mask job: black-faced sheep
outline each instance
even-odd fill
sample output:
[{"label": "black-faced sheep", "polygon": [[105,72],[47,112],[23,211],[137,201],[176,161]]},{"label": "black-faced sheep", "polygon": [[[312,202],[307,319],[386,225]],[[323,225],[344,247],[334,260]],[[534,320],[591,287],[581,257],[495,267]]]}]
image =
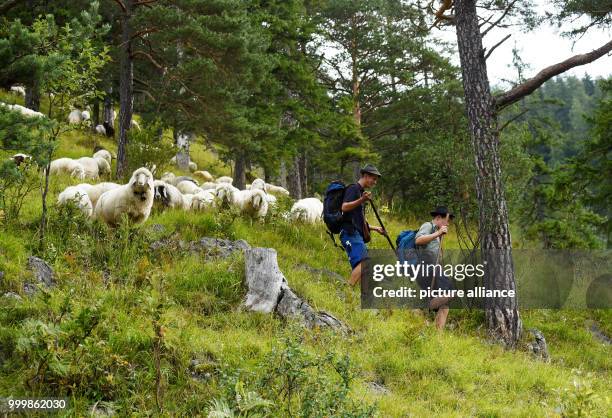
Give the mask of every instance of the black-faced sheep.
[{"label": "black-faced sheep", "polygon": [[161,180],[154,180],[155,194],[155,200],[160,202],[163,207],[168,208],[184,208],[184,201],[182,193],[174,186]]}]

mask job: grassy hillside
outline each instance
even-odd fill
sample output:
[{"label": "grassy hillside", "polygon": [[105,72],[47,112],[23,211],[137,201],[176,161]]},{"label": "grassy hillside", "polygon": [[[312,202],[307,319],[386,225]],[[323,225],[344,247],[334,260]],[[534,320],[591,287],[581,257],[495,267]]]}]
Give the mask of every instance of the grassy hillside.
[{"label": "grassy hillside", "polygon": [[[124,415],[148,415],[205,416],[211,401],[245,409],[244,399],[264,398],[274,403],[253,408],[267,416],[443,416],[579,416],[580,410],[588,416],[610,416],[610,347],[593,336],[587,327],[594,321],[610,336],[612,319],[609,311],[522,311],[525,327],[542,329],[548,341],[552,360],[549,364],[533,359],[524,348],[512,352],[487,342],[481,312],[451,311],[448,331],[436,333],[429,312],[360,310],[359,292],[332,275],[313,273],[311,267],[347,276],[350,270],[344,253],[334,247],[322,228],[288,223],[278,213],[290,203],[285,202],[263,222],[254,222],[229,213],[155,212],[143,226],[111,228],[81,218],[77,213],[55,207],[56,195],[74,180],[62,176],[52,180],[49,234],[44,251],[37,250],[36,232],[41,209],[38,190],[27,196],[20,224],[5,225],[0,234],[0,294],[11,291],[22,298],[0,297],[0,397],[34,397],[57,396],[70,398],[66,416],[85,416],[95,407]],[[246,312],[242,309],[244,266],[242,255],[216,260],[186,249],[185,243],[206,236],[246,240],[250,245],[276,248],[280,267],[292,288],[315,308],[326,310],[350,326],[352,333],[343,336],[326,330],[307,330],[277,317]],[[26,267],[29,254],[42,256],[55,270],[58,285],[27,298],[22,284],[33,280]],[[55,156],[89,156],[94,138],[75,131],[63,138]],[[196,163],[216,175],[228,174],[226,165],[213,163],[214,157],[195,144],[193,152]],[[393,236],[406,227],[417,227],[417,220],[389,219],[387,226]],[[372,248],[386,248],[382,237],[373,236]],[[107,148],[114,149],[110,140],[98,138]],[[452,248],[457,242],[451,235],[446,244]],[[243,394],[239,403],[235,393]]]}]

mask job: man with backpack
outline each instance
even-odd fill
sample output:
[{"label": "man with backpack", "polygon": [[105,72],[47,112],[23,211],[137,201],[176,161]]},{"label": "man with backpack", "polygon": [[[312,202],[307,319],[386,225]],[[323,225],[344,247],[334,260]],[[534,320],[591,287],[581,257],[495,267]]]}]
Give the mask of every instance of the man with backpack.
[{"label": "man with backpack", "polygon": [[[441,249],[442,238],[448,231],[448,226],[454,215],[448,211],[447,207],[441,206],[430,212],[432,220],[421,225],[416,235],[415,243],[419,253],[419,257],[425,264],[432,265],[438,265],[441,261]],[[417,282],[422,289],[437,289],[450,290],[455,289],[450,279],[443,274],[439,275],[434,274],[430,275],[421,275],[417,276]],[[451,298],[445,297],[434,297],[429,302],[430,309],[437,310],[435,321],[437,329],[443,329],[448,315],[449,309],[448,304]]]},{"label": "man with backpack", "polygon": [[353,286],[360,281],[362,268],[362,262],[367,256],[367,248],[365,244],[370,241],[370,231],[375,231],[384,236],[386,233],[383,228],[369,225],[365,219],[364,208],[364,204],[371,199],[371,193],[364,190],[375,186],[381,175],[377,168],[368,164],[360,170],[360,178],[357,183],[350,185],[345,189],[341,207],[342,215],[340,238],[342,245],[347,253],[352,270],[348,283]]}]

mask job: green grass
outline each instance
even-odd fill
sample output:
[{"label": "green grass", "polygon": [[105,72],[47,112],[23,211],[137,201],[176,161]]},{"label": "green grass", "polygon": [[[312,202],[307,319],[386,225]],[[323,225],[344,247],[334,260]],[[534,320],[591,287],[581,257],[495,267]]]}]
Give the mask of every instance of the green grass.
[{"label": "green grass", "polygon": [[[202,415],[210,399],[226,396],[225,374],[238,373],[244,382],[252,382],[269,363],[269,354],[288,335],[300,339],[305,350],[313,355],[348,354],[354,375],[349,396],[356,404],[376,406],[376,415],[383,417],[422,416],[453,416],[506,417],[559,416],[562,407],[567,416],[583,407],[588,416],[610,416],[610,347],[601,343],[587,329],[594,320],[605,331],[610,332],[610,311],[571,311],[531,310],[522,312],[525,328],[535,327],[545,332],[552,359],[549,364],[533,359],[523,347],[511,352],[487,341],[481,312],[451,311],[447,332],[435,332],[430,313],[410,310],[361,310],[359,292],[329,276],[310,273],[299,265],[328,269],[347,278],[350,270],[343,252],[334,247],[321,226],[292,225],[274,216],[264,223],[217,213],[155,212],[143,227],[110,229],[84,220],[74,221],[53,205],[60,190],[76,181],[62,176],[51,180],[51,221],[47,248],[40,254],[37,249],[36,230],[41,201],[37,191],[28,196],[20,223],[6,226],[0,231],[0,271],[4,271],[0,292],[14,291],[24,296],[23,302],[0,299],[0,396],[68,396],[71,402],[66,416],[84,416],[96,401],[110,406],[120,415],[159,415],[155,399],[155,350],[161,346],[162,405],[166,414],[180,416]],[[180,249],[179,241],[187,242],[205,236],[241,238],[253,245],[277,249],[279,266],[293,289],[316,309],[325,309],[349,325],[353,332],[345,337],[325,330],[302,331],[274,316],[246,312],[240,307],[244,292],[244,262],[240,255],[224,260],[208,260]],[[52,264],[59,285],[30,299],[23,295],[22,284],[32,278],[25,266],[31,253],[38,253]],[[78,130],[63,136],[56,156],[89,156],[93,139]],[[198,144],[192,147],[197,164],[219,176],[229,172]],[[394,237],[402,229],[419,227],[418,219],[397,219],[385,214],[386,226]],[[204,361],[203,369],[210,372],[209,379],[195,380],[190,377],[190,362],[193,357]],[[162,238],[172,243],[154,252],[147,245]],[[370,248],[387,248],[387,241],[375,234]],[[458,245],[453,232],[445,240],[448,249]],[[370,389],[375,381],[389,390],[383,394]],[[36,377],[39,364],[45,364],[46,375]],[[115,146],[105,138],[98,139],[114,152]],[[162,327],[161,343],[155,328]],[[157,223],[164,228],[151,229]]]}]

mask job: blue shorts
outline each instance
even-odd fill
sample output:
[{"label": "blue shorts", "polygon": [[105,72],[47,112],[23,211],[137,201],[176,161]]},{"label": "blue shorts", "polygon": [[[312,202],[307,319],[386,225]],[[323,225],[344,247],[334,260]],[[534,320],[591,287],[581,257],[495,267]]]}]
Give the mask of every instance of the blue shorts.
[{"label": "blue shorts", "polygon": [[362,236],[356,231],[352,234],[347,233],[345,230],[341,230],[340,234],[340,238],[342,245],[347,253],[352,270],[362,261],[367,257],[367,248],[365,244]]}]

